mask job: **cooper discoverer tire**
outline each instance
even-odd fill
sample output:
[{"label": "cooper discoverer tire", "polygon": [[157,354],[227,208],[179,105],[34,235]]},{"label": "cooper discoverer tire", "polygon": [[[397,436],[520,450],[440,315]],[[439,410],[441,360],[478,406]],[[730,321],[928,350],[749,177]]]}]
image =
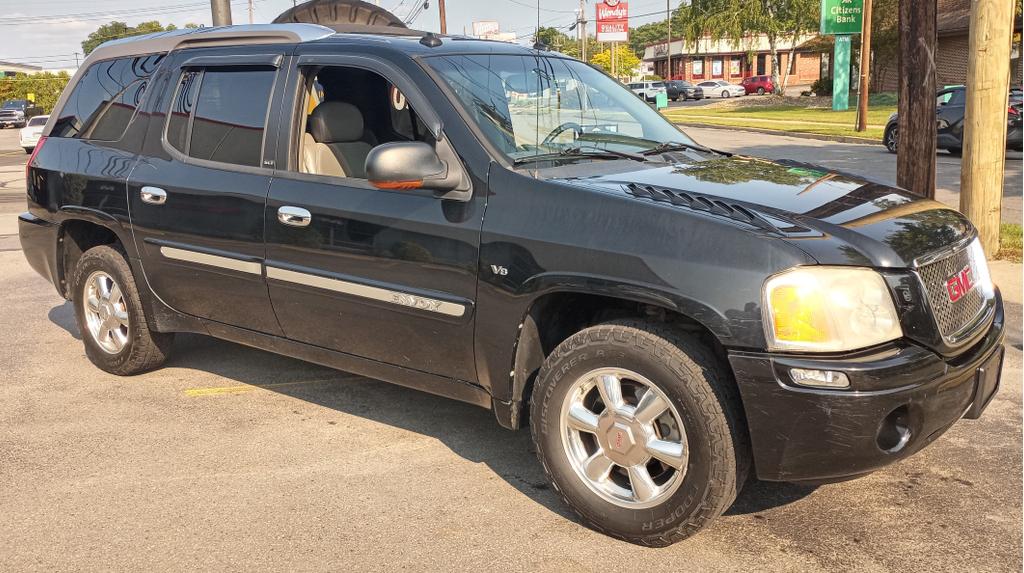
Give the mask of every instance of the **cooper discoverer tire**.
[{"label": "cooper discoverer tire", "polygon": [[[584,329],[558,345],[542,365],[532,396],[530,422],[534,443],[545,472],[559,494],[590,528],[641,545],[666,546],[696,533],[732,505],[751,467],[748,439],[738,394],[730,374],[711,350],[695,337],[664,325],[631,320],[611,322]],[[664,412],[654,419],[641,413],[660,410],[649,405],[666,400]],[[606,399],[619,405],[611,409],[604,405]],[[611,379],[618,379],[617,398]]]},{"label": "cooper discoverer tire", "polygon": [[88,358],[95,365],[104,371],[123,376],[138,374],[159,367],[169,357],[174,337],[173,333],[160,333],[149,330],[131,269],[123,252],[115,246],[103,245],[89,249],[81,256],[75,269],[72,296],[76,318]]}]

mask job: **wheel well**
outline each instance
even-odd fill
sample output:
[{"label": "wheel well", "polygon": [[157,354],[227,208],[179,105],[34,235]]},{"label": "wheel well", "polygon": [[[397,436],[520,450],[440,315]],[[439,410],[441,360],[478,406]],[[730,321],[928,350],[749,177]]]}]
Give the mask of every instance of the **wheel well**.
[{"label": "wheel well", "polygon": [[589,327],[614,320],[635,319],[670,325],[674,328],[694,334],[714,352],[717,358],[727,365],[726,351],[710,330],[694,319],[676,311],[655,305],[591,294],[565,292],[545,295],[535,301],[524,319],[515,352],[513,374],[513,401],[519,402],[521,406],[512,410],[522,413],[513,422],[517,427],[525,421],[528,410],[525,406],[529,402],[536,376],[544,360],[559,344],[577,332]]},{"label": "wheel well", "polygon": [[58,241],[58,254],[60,289],[66,298],[70,298],[70,293],[72,273],[83,253],[94,247],[102,245],[120,244],[120,240],[114,232],[108,228],[92,222],[80,220],[72,220],[64,223],[61,228]]}]

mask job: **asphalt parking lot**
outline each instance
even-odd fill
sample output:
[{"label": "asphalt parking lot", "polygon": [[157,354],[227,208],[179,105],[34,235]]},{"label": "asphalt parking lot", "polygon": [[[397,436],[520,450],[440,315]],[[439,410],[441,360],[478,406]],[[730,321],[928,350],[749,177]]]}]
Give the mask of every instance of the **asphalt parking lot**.
[{"label": "asphalt parking lot", "polygon": [[[113,377],[94,368],[84,355],[71,307],[28,267],[17,244],[15,216],[24,207],[23,154],[10,130],[0,131],[0,284],[6,293],[0,313],[0,571],[55,570],[250,570],[783,571],[1020,571],[1022,566],[1021,303],[1020,265],[995,264],[993,274],[1006,293],[1010,328],[1002,389],[981,420],[961,422],[919,455],[863,479],[818,487],[752,482],[729,512],[699,536],[666,549],[645,549],[608,538],[580,526],[547,486],[527,434],[498,428],[490,411],[196,335],[178,336],[172,360],[160,371],[129,378]],[[771,153],[861,165],[895,159],[858,144],[836,153],[828,143],[765,137],[755,141],[733,132],[702,130],[698,137],[718,137],[740,149],[744,141]]]}]

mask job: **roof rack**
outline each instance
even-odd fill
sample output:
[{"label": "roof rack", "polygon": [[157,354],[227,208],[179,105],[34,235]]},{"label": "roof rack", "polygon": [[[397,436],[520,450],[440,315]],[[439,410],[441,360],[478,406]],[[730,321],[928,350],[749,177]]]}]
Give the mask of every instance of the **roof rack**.
[{"label": "roof rack", "polygon": [[83,63],[83,68],[90,60],[105,59],[148,53],[168,52],[180,47],[211,43],[222,44],[290,43],[307,42],[323,38],[335,34],[334,30],[317,24],[299,23],[288,24],[256,24],[182,29],[107,41],[96,48]]}]

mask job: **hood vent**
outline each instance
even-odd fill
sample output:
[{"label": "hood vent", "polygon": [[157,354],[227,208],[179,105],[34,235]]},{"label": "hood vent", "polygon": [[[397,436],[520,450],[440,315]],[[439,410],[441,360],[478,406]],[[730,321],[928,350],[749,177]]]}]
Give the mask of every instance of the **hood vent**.
[{"label": "hood vent", "polygon": [[783,234],[782,230],[757,213],[740,204],[725,201],[719,198],[692,192],[676,190],[657,186],[631,183],[625,186],[628,192],[637,197],[651,199],[655,201],[664,202],[702,212],[727,218],[747,224],[769,232]]}]

